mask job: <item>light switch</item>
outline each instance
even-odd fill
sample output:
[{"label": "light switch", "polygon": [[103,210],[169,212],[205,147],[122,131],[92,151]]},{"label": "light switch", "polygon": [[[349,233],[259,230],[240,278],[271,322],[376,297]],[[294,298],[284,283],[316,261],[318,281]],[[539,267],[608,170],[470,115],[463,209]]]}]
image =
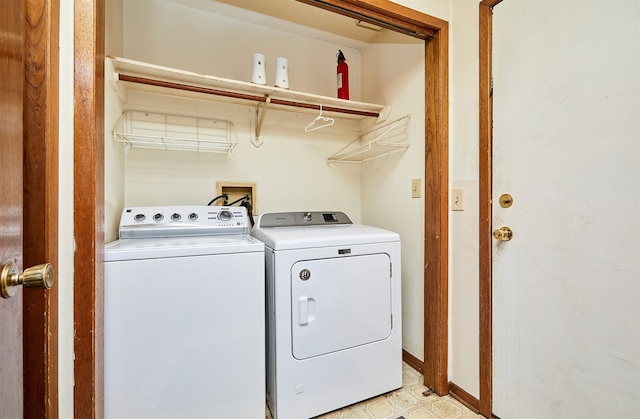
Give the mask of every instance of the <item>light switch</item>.
[{"label": "light switch", "polygon": [[463,209],[463,189],[453,189],[452,192],[451,197],[452,201],[451,203],[451,207],[453,211],[462,211]]},{"label": "light switch", "polygon": [[421,196],[421,180],[422,179],[418,178],[412,180],[412,190],[411,194],[412,198],[420,198]]}]

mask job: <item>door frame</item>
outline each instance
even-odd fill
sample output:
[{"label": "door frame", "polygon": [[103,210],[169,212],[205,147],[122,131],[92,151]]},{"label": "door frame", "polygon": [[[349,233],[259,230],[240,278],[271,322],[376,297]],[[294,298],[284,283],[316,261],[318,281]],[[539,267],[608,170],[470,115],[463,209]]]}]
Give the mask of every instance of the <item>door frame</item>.
[{"label": "door frame", "polygon": [[504,0],[482,0],[479,5],[479,349],[479,413],[488,418],[492,417],[492,238],[492,210],[491,206],[492,194],[492,139],[493,110],[492,91],[493,86],[492,73],[492,18],[493,8]]},{"label": "door frame", "polygon": [[32,0],[24,3],[25,25],[24,51],[25,55],[23,122],[24,129],[23,192],[23,267],[27,267],[49,262],[54,266],[54,282],[49,290],[24,288],[23,293],[23,368],[24,417],[58,418],[58,187],[58,181],[59,67],[59,0]]},{"label": "door frame", "polygon": [[104,207],[104,52],[105,0],[74,0],[74,7],[74,163],[74,221],[75,250],[73,266],[74,272],[74,310],[74,418],[100,418],[104,416],[103,389],[103,289]]},{"label": "door frame", "polygon": [[[74,321],[75,327],[74,350],[74,408],[76,417],[90,418],[103,417],[103,267],[102,254],[104,246],[104,33],[105,29],[104,0],[76,1],[74,12],[74,80],[74,224],[76,243],[74,262]],[[385,0],[299,0],[331,11],[381,25],[425,40],[425,125],[424,292],[424,361],[421,365],[425,384],[441,395],[448,393],[448,172],[448,22]]]}]

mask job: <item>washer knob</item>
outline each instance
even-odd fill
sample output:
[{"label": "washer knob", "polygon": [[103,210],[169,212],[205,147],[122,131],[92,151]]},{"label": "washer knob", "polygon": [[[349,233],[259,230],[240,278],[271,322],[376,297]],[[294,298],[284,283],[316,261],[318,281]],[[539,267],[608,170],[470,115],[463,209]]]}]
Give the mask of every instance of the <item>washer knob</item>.
[{"label": "washer knob", "polygon": [[160,213],[156,213],[153,218],[154,220],[158,222],[163,220],[164,219],[164,215]]},{"label": "washer knob", "polygon": [[218,215],[218,219],[222,221],[228,221],[232,219],[233,218],[233,214],[230,211],[226,210],[222,210],[224,211],[220,211]]},{"label": "washer knob", "polygon": [[198,215],[195,213],[191,213],[188,215],[188,219],[191,221],[196,221],[198,219]]},{"label": "washer knob", "polygon": [[308,212],[307,212],[303,214],[303,221],[307,222],[312,220],[312,213]]},{"label": "washer knob", "polygon": [[139,222],[145,221],[146,217],[144,214],[141,213],[134,215],[134,221]]},{"label": "washer knob", "polygon": [[181,219],[181,215],[177,213],[173,213],[175,214],[172,214],[171,219],[173,221],[180,221]]}]

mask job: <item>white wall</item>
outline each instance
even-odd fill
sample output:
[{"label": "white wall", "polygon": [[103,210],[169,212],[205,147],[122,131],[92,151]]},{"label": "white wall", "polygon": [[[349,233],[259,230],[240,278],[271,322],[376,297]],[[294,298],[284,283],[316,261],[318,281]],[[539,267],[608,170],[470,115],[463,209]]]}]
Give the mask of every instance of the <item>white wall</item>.
[{"label": "white wall", "polygon": [[73,346],[73,316],[74,308],[73,301],[74,253],[73,160],[73,135],[74,130],[73,105],[73,36],[74,26],[73,17],[74,9],[72,0],[60,1],[59,72],[59,193],[59,243],[57,272],[59,337],[58,360],[58,401],[60,418],[73,418],[73,388],[74,378],[73,363],[74,359]]},{"label": "white wall", "polygon": [[416,44],[372,44],[363,51],[363,68],[371,69],[363,79],[363,92],[369,102],[394,104],[390,120],[395,120],[406,115],[411,115],[409,134],[410,148],[405,151],[377,158],[363,163],[362,170],[361,194],[363,223],[382,227],[399,233],[402,241],[402,266],[403,348],[420,360],[424,359],[424,300],[423,296],[424,270],[423,264],[424,244],[424,198],[411,198],[411,179],[421,179],[424,184],[424,116],[425,112],[424,83],[424,43]]},{"label": "white wall", "polygon": [[432,0],[428,1],[420,0],[398,0],[393,2],[415,10],[446,21],[450,21],[451,15],[451,0]]},{"label": "white wall", "polygon": [[[115,125],[123,110],[123,103],[113,96],[113,72],[110,66],[110,61],[106,59],[105,80],[105,118],[104,122],[105,128],[105,179],[104,184],[105,194],[105,241],[109,242],[117,239],[117,228],[124,203],[124,197],[122,193],[124,186],[124,156],[121,145],[112,140],[113,139],[111,127]],[[122,56],[124,45],[123,17],[124,9],[123,0],[110,0],[105,3],[105,51],[114,56]]]},{"label": "white wall", "polygon": [[463,189],[464,211],[450,211],[450,277],[449,300],[450,344],[449,379],[475,397],[479,398],[479,254],[478,245],[479,215],[478,211],[479,165],[478,149],[479,129],[479,78],[478,3],[466,0],[452,0],[450,31],[450,177],[451,188]]}]

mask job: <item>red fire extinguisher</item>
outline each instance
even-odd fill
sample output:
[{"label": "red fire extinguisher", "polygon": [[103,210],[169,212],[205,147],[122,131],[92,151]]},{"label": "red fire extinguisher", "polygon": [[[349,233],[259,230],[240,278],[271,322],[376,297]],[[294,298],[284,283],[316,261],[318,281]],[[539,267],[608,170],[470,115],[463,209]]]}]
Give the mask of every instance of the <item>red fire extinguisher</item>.
[{"label": "red fire extinguisher", "polygon": [[345,57],[340,49],[337,56],[337,94],[338,98],[345,99],[349,99],[349,85],[348,66],[346,62]]}]

